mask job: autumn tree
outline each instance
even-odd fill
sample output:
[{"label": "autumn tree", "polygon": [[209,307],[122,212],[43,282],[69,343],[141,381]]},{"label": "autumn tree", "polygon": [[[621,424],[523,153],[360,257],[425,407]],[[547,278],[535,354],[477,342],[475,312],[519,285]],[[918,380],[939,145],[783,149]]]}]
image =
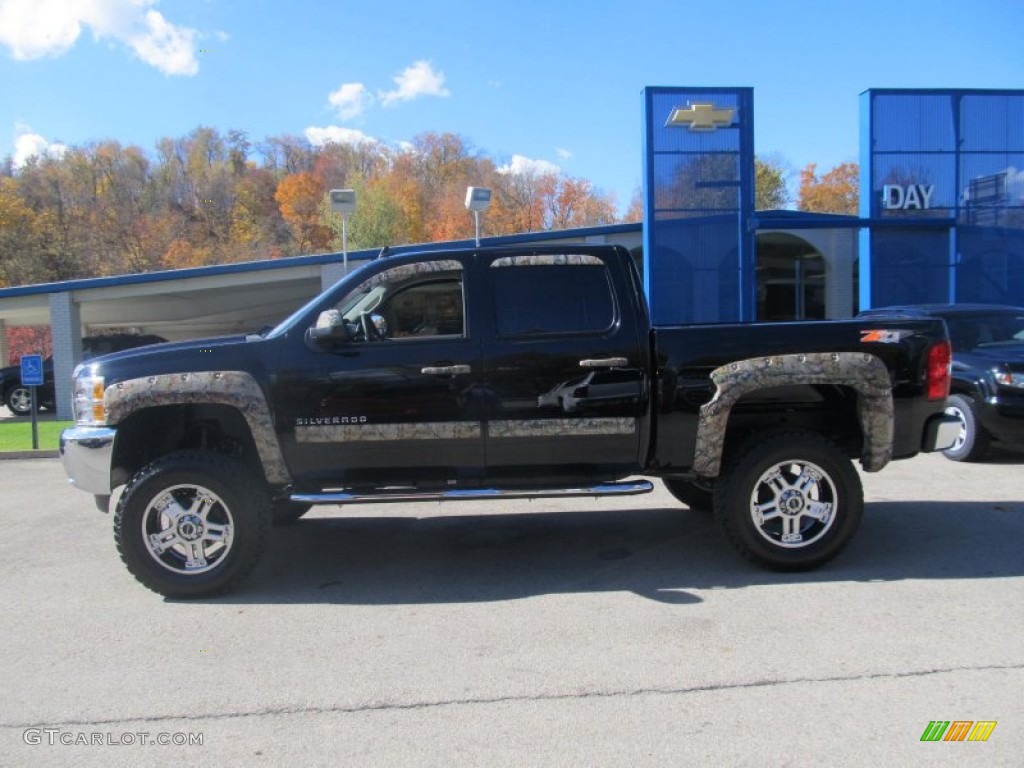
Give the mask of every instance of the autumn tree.
[{"label": "autumn tree", "polygon": [[615,221],[615,200],[610,196],[602,195],[594,189],[590,181],[583,179],[551,176],[542,186],[542,195],[544,203],[546,229],[563,229],[608,224]]},{"label": "autumn tree", "polygon": [[544,228],[545,210],[542,192],[552,187],[555,179],[533,171],[522,171],[518,172],[504,171],[496,174],[492,183],[494,191],[491,207],[487,214],[488,227],[493,232],[503,234],[538,231]]},{"label": "autumn tree", "polygon": [[0,286],[18,285],[32,280],[33,267],[31,260],[30,243],[33,236],[34,212],[26,203],[19,193],[17,182],[12,178],[0,176]]},{"label": "autumn tree", "polygon": [[810,211],[857,215],[859,210],[859,166],[854,163],[842,163],[820,177],[816,171],[817,165],[813,163],[806,166],[800,173],[800,182],[798,208],[803,211]]},{"label": "autumn tree", "polygon": [[629,207],[623,217],[623,223],[643,222],[644,202],[641,189],[638,186],[634,191],[630,201]]},{"label": "autumn tree", "polygon": [[291,235],[291,231],[283,218],[275,195],[277,183],[272,172],[265,168],[250,168],[235,182],[233,206],[231,211],[230,238],[233,256],[235,261],[275,258],[280,256]]},{"label": "autumn tree", "polygon": [[0,284],[8,285],[276,257],[332,249],[339,243],[339,220],[326,203],[327,189],[357,188],[360,207],[348,218],[350,246],[358,248],[473,237],[473,218],[463,207],[468,185],[493,188],[492,206],[481,222],[484,236],[614,223],[616,202],[586,180],[555,173],[498,171],[493,160],[454,133],[424,133],[399,149],[371,140],[313,145],[305,138],[283,135],[253,143],[244,132],[199,126],[184,136],[161,138],[152,150],[105,140],[34,158],[16,168],[9,156],[0,165]]},{"label": "autumn tree", "polygon": [[281,215],[292,231],[298,253],[304,253],[327,250],[331,245],[332,235],[331,229],[325,222],[325,212],[324,207],[327,191],[311,172],[303,171],[283,177],[278,185],[274,196],[280,207]]},{"label": "autumn tree", "polygon": [[9,365],[18,365],[21,357],[27,354],[39,354],[46,358],[52,355],[52,343],[51,330],[49,326],[14,326],[6,329],[9,361]]}]

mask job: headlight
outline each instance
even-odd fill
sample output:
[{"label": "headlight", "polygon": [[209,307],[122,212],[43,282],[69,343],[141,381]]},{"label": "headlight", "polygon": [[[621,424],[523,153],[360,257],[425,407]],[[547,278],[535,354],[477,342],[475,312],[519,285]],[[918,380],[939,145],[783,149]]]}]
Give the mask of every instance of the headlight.
[{"label": "headlight", "polygon": [[995,378],[998,383],[1005,386],[1024,388],[1024,373],[1014,373],[998,372],[995,372]]},{"label": "headlight", "polygon": [[76,370],[74,380],[73,403],[73,410],[76,424],[80,426],[99,426],[106,424],[106,418],[103,400],[104,392],[104,377],[97,374],[93,366],[79,366]]}]

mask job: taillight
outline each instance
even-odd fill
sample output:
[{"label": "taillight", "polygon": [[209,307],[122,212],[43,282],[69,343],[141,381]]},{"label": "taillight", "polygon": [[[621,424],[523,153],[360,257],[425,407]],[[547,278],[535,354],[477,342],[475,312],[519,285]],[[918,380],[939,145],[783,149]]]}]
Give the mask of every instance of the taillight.
[{"label": "taillight", "polygon": [[926,391],[928,400],[943,400],[948,396],[950,388],[951,346],[949,341],[941,341],[930,347],[927,354],[926,373]]}]

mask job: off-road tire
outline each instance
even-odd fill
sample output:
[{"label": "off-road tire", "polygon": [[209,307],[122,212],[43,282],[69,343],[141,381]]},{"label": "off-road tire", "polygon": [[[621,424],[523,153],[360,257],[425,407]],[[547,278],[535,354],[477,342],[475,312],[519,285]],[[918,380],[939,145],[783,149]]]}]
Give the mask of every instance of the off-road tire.
[{"label": "off-road tire", "polygon": [[804,431],[785,431],[752,436],[734,455],[716,486],[715,497],[715,515],[730,543],[742,556],[763,567],[781,571],[811,570],[834,558],[850,541],[859,525],[863,512],[863,493],[859,475],[849,458],[830,440],[816,433]]},{"label": "off-road tire", "polygon": [[115,541],[123,563],[141,584],[162,595],[173,598],[203,598],[231,590],[251,572],[261,557],[267,541],[271,519],[270,498],[265,485],[237,459],[208,452],[192,451],[169,454],[157,459],[135,474],[119,499],[114,518]]}]

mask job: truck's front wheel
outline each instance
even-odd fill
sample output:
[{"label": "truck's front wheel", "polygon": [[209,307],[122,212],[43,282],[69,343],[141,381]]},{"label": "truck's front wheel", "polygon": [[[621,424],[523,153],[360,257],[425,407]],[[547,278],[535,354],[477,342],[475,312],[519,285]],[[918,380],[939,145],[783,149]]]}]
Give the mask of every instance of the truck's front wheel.
[{"label": "truck's front wheel", "polygon": [[168,597],[183,598],[205,597],[230,589],[250,572],[260,558],[267,538],[271,516],[269,495],[242,463],[232,458],[204,452],[180,452],[159,458],[137,473],[122,493],[114,518],[115,541],[123,562],[138,581],[150,589]]},{"label": "truck's front wheel", "polygon": [[715,513],[730,542],[745,557],[765,567],[777,570],[794,571],[812,569],[831,559],[847,545],[858,527],[863,511],[863,494],[859,477],[851,462],[833,442],[815,433],[794,431],[753,438],[737,455],[726,475],[716,486]]}]

